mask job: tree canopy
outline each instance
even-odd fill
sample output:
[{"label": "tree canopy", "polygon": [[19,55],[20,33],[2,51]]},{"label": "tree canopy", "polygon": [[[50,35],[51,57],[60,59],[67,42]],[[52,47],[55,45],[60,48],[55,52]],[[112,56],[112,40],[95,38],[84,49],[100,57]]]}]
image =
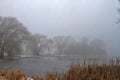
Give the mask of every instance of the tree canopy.
[{"label": "tree canopy", "polygon": [[23,24],[19,22],[16,18],[10,17],[0,17],[0,56],[2,59],[5,55],[12,56],[14,54],[20,54],[21,52],[21,46],[20,45],[22,42],[26,37],[26,36],[30,34],[28,30],[22,25]]}]

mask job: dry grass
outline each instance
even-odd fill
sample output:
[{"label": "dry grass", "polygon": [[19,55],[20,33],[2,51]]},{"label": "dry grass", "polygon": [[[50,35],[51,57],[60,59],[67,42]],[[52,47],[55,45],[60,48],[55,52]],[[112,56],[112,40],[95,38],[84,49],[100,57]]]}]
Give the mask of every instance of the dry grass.
[{"label": "dry grass", "polygon": [[[72,63],[71,65],[66,72],[61,74],[62,73],[54,72],[46,72],[46,74],[44,78],[42,78],[38,75],[33,75],[30,77],[34,80],[120,80],[120,65],[119,61],[120,63],[119,59],[115,59],[114,61],[113,59],[109,61],[109,64],[104,64],[106,63],[100,64],[95,63],[91,64],[85,64],[84,62],[84,65],[80,65],[79,63]],[[3,78],[3,80],[26,80],[24,79],[26,75],[27,76],[28,76],[24,71],[17,69],[13,69],[5,68],[0,70],[0,80],[2,80],[1,78]]]},{"label": "dry grass", "polygon": [[7,80],[22,80],[22,77],[23,79],[26,75],[27,74],[23,71],[18,69],[14,69],[4,68],[5,69],[1,69],[0,72],[0,77],[2,77],[6,79]]},{"label": "dry grass", "polygon": [[33,75],[30,77],[35,80],[41,80],[41,77],[37,74]]}]

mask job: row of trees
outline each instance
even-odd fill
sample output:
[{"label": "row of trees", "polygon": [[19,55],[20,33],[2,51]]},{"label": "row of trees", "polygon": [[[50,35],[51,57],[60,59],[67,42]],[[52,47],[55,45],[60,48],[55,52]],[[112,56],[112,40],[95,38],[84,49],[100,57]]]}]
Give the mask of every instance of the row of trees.
[{"label": "row of trees", "polygon": [[81,54],[86,55],[97,54],[101,55],[102,54],[106,54],[105,46],[103,41],[99,40],[96,39],[96,40],[89,41],[87,38],[82,38],[81,41],[78,42],[71,37],[69,36],[58,36],[50,38],[50,37],[44,35],[38,34],[33,34],[28,31],[16,18],[10,17],[0,17],[0,58],[4,58],[5,56],[12,57],[18,55],[20,55],[19,56],[24,54],[25,55],[37,55],[35,56],[44,55],[59,55],[57,56],[66,55],[71,55],[75,54],[77,55]]},{"label": "row of trees", "polygon": [[26,49],[24,53],[26,53],[26,51],[27,51],[32,54],[37,55],[54,55],[58,56],[67,55],[87,55],[85,56],[90,55],[88,56],[93,55],[106,55],[106,53],[107,53],[105,48],[105,44],[102,40],[96,39],[89,41],[91,40],[87,40],[89,39],[85,37],[80,40],[82,41],[77,41],[72,38],[73,37],[67,36],[57,36],[50,38],[44,35],[36,34],[31,36],[33,37],[32,38],[28,40],[30,41],[29,44],[27,43],[24,44],[28,45],[27,50]]}]

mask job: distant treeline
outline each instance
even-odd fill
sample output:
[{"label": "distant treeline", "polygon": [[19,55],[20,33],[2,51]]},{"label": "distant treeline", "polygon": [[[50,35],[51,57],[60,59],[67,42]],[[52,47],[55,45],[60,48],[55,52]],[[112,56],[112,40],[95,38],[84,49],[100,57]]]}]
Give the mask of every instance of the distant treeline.
[{"label": "distant treeline", "polygon": [[16,56],[25,55],[37,56],[42,55],[55,55],[59,56],[66,55],[106,55],[105,43],[102,40],[96,39],[90,41],[88,38],[85,37],[83,39],[82,37],[80,41],[76,41],[76,40],[69,36],[61,36],[49,37],[45,35],[37,34],[33,34],[27,30],[27,28],[15,18],[13,17],[0,17],[0,58],[8,57],[12,57]]}]

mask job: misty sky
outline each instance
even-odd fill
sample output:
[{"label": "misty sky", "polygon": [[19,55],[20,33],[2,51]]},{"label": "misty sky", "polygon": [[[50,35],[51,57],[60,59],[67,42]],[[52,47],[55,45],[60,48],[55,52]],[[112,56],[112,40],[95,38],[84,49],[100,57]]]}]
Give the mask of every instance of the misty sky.
[{"label": "misty sky", "polygon": [[74,38],[79,40],[81,37],[85,36],[92,39],[93,38],[98,38],[104,40],[107,46],[108,53],[114,55],[120,55],[120,24],[116,24],[117,19],[119,16],[116,9],[119,7],[120,7],[120,3],[118,3],[118,0],[0,0],[0,16],[12,16],[17,17],[19,21],[23,23],[32,33],[39,33],[44,34],[49,36],[64,35],[68,35],[74,37]]}]

